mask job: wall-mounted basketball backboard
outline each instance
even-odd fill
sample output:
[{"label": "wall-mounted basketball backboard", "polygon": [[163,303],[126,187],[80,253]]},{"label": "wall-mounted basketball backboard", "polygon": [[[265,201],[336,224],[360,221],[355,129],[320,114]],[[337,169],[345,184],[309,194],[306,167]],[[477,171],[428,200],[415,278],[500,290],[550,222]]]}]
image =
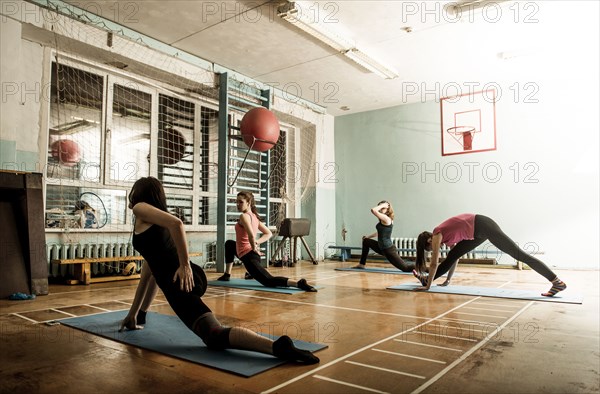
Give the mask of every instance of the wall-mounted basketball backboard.
[{"label": "wall-mounted basketball backboard", "polygon": [[496,99],[496,91],[492,89],[483,91],[470,93],[449,97],[445,97],[440,100],[442,133],[442,156],[488,151],[496,149],[495,105]]}]

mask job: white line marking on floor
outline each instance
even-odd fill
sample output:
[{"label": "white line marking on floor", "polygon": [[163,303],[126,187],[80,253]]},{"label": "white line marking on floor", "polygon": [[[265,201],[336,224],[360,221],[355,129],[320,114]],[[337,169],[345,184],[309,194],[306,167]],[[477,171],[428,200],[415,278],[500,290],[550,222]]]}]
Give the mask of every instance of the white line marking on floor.
[{"label": "white line marking on floor", "polygon": [[284,299],[279,299],[248,294],[239,294],[240,296],[270,300],[282,302],[295,304],[306,305],[316,307],[321,307],[333,309],[345,310],[357,312],[368,313],[383,315],[399,317],[403,317],[417,319],[429,319],[431,318],[418,316],[399,314],[395,313],[383,312],[361,309],[346,307],[336,306],[324,304],[317,304],[308,302],[296,301]]},{"label": "white line marking on floor", "polygon": [[468,341],[477,342],[477,340],[468,338],[457,337],[455,336],[444,335],[437,333],[429,333],[421,331],[413,331],[414,334],[421,334],[434,336],[446,338],[453,339]]},{"label": "white line marking on floor", "polygon": [[481,297],[476,297],[457,306],[437,316],[415,326],[396,334],[390,336],[363,347],[331,361],[303,374],[300,375],[262,392],[263,394],[267,394],[279,390],[279,389],[311,375],[315,372],[321,370],[345,360],[353,356],[380,344],[405,334],[406,333],[417,329],[439,318],[479,299]]},{"label": "white line marking on floor", "polygon": [[[482,305],[498,307],[502,307],[511,308],[511,310],[514,310],[521,306],[523,304],[517,305],[498,304],[492,303],[479,302],[477,303],[472,304],[475,305]],[[517,301],[523,301],[521,300],[514,300]]]},{"label": "white line marking on floor", "polygon": [[60,313],[67,315],[71,317],[76,317],[78,316],[67,312],[65,312],[57,309],[51,308],[49,308],[49,310]]},{"label": "white line marking on floor", "polygon": [[473,316],[487,317],[498,318],[504,319],[510,317],[508,316],[489,315],[487,314],[478,314],[462,312],[453,312],[456,314],[468,315]]},{"label": "white line marking on floor", "polygon": [[[76,293],[91,292],[104,291],[111,290],[115,290],[115,288],[88,288],[90,289],[59,292],[45,294],[43,298],[56,295],[67,295]],[[118,289],[119,291],[126,288],[131,287],[136,287],[137,289],[138,283],[130,285],[123,286],[119,286]],[[133,280],[140,280],[138,279],[130,279]]]},{"label": "white line marking on floor", "polygon": [[427,358],[410,355],[402,353],[373,348],[371,350],[383,353],[400,356],[410,358],[441,364],[448,364],[444,361],[436,360]]},{"label": "white line marking on floor", "polygon": [[319,375],[313,375],[315,378],[327,381],[334,383],[351,387],[360,389],[371,392],[385,394],[390,394],[386,392],[373,389],[363,386],[361,386],[346,382],[334,379],[333,379]]},{"label": "white line marking on floor", "polygon": [[18,317],[29,321],[33,323],[38,323],[38,321],[19,314],[20,313],[12,313],[9,315],[13,315]]},{"label": "white line marking on floor", "polygon": [[425,379],[425,377],[423,376],[408,373],[400,371],[394,370],[389,369],[375,366],[347,360],[347,361],[344,362],[347,363],[351,364],[368,368],[370,368],[383,371],[402,375],[416,378],[421,379]]},{"label": "white line marking on floor", "polygon": [[485,322],[473,320],[465,319],[447,318],[437,319],[440,321],[447,321],[451,323],[453,322],[460,323],[464,323],[474,325],[488,326],[489,325],[496,325],[499,323],[489,322]]},{"label": "white line marking on floor", "polygon": [[104,311],[109,312],[110,310],[103,308],[88,304],[83,304],[81,305],[97,309]]},{"label": "white line marking on floor", "polygon": [[494,309],[486,308],[469,307],[465,307],[462,309],[479,310],[489,311],[496,312],[508,312],[510,311]]},{"label": "white line marking on floor", "polygon": [[404,343],[413,344],[421,346],[430,347],[440,349],[453,351],[458,352],[463,352],[463,350],[452,348],[441,346],[434,345],[421,343],[421,342],[408,341],[408,340],[395,339],[393,340],[402,343]]},{"label": "white line marking on floor", "polygon": [[437,381],[449,371],[487,343],[490,339],[496,336],[498,332],[508,325],[535,302],[531,301],[493,332],[489,334],[486,338],[474,346],[468,351],[462,355],[456,360],[441,371],[425,383],[413,391],[411,394],[418,394]]}]

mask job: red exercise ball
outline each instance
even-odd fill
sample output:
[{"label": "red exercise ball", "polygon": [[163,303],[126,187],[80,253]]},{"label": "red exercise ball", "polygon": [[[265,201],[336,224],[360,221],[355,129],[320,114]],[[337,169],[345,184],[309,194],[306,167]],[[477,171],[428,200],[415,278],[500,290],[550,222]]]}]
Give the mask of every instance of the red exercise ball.
[{"label": "red exercise ball", "polygon": [[[246,145],[254,150],[263,152],[268,150],[276,144],[279,138],[280,132],[280,128],[279,123],[274,113],[267,109],[262,107],[258,107],[250,110],[243,116],[240,127],[243,139]],[[254,142],[254,138],[261,141]]]},{"label": "red exercise ball", "polygon": [[51,146],[51,151],[52,157],[59,161],[60,164],[71,167],[75,165],[80,162],[81,158],[80,150],[79,146],[75,141],[66,139],[62,139],[54,142]]}]

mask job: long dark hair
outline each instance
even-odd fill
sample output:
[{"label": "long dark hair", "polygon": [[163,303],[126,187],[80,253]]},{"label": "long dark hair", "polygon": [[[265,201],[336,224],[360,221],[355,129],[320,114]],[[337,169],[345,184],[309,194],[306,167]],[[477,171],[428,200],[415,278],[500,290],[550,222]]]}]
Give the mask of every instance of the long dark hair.
[{"label": "long dark hair", "polygon": [[428,241],[432,236],[432,232],[424,231],[417,237],[416,249],[417,253],[416,260],[416,270],[420,273],[426,272],[425,256],[425,252],[429,246]]},{"label": "long dark hair", "polygon": [[146,203],[166,212],[168,212],[165,192],[163,187],[159,180],[153,177],[144,177],[137,180],[132,187],[128,197],[130,203],[132,207],[141,202]]},{"label": "long dark hair", "polygon": [[255,199],[254,198],[253,193],[246,191],[242,191],[237,194],[238,197],[241,197],[249,203],[250,207],[252,213],[254,213],[259,221],[262,221],[262,219],[258,213],[257,210],[255,203]]}]

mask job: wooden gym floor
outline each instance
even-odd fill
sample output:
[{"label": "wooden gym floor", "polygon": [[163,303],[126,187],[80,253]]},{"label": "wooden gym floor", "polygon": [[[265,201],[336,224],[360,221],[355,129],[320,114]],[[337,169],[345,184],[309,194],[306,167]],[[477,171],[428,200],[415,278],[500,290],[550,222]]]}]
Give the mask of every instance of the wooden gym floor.
[{"label": "wooden gym floor", "polygon": [[[350,266],[356,263],[327,261],[316,266],[304,261],[293,268],[271,268],[272,273],[295,278],[303,277],[324,287],[319,292],[293,295],[210,287],[204,299],[224,325],[241,325],[264,332],[285,333],[295,338],[326,344],[330,347],[317,353],[322,363],[312,366],[284,365],[250,378],[245,378],[98,337],[60,325],[50,325],[45,322],[61,318],[126,309],[133,298],[137,280],[77,286],[51,285],[50,294],[31,301],[0,300],[0,393],[115,393],[119,392],[178,393],[206,392],[215,393],[384,393],[598,393],[600,364],[599,325],[599,271],[558,271],[559,276],[573,289],[584,294],[583,305],[385,290],[386,286],[405,282],[414,283],[413,276],[333,271],[335,267]],[[460,266],[453,284],[547,291],[548,283],[534,271]],[[152,311],[173,314],[160,292]],[[243,271],[238,267],[232,276],[243,277]],[[216,279],[220,274],[208,272],[209,279]]]}]

